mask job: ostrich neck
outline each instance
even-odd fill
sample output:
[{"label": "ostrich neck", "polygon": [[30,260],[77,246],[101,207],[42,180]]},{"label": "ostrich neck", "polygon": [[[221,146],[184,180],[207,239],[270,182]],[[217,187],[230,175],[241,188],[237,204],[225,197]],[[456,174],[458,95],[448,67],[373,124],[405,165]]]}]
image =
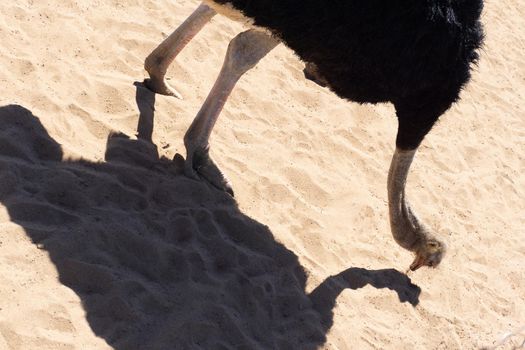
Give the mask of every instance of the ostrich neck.
[{"label": "ostrich neck", "polygon": [[416,251],[418,246],[426,239],[426,230],[411,209],[406,199],[405,190],[408,173],[415,154],[417,150],[406,150],[396,149],[391,164],[388,177],[388,187],[389,215],[392,233],[395,240],[401,247],[411,251]]}]

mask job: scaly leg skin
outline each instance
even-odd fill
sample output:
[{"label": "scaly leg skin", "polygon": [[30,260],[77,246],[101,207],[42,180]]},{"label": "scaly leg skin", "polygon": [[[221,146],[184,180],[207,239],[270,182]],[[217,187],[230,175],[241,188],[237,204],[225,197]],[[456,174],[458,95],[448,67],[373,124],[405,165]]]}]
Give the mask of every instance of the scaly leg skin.
[{"label": "scaly leg skin", "polygon": [[204,178],[214,186],[229,193],[233,196],[233,190],[228,180],[209,156],[209,137],[221,111],[235,85],[242,75],[257,64],[261,59],[277,45],[279,41],[265,33],[254,30],[248,30],[238,35],[230,42],[222,68],[216,81],[207,98],[184,137],[184,142],[187,152],[185,167],[185,174],[192,178]]},{"label": "scaly leg skin", "polygon": [[175,58],[193,37],[212,19],[216,12],[205,4],[201,4],[192,14],[146,58],[144,66],[150,77],[144,81],[145,85],[154,92],[165,95],[172,96],[182,99],[181,94],[174,89],[166,82],[165,77],[168,68]]},{"label": "scaly leg skin", "polygon": [[396,242],[404,248],[417,254],[414,261],[410,266],[410,270],[414,271],[423,266],[436,267],[441,262],[446,250],[445,244],[434,236],[423,224],[416,216],[407,202],[405,192],[406,182],[411,163],[417,150],[403,150],[398,148],[395,152],[390,167],[388,179],[389,214],[392,233]]}]

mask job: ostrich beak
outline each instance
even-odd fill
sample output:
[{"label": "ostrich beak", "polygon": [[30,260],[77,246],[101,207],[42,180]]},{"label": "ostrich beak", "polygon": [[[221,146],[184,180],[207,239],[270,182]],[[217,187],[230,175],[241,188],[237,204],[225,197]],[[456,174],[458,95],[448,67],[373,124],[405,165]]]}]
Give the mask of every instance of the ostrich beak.
[{"label": "ostrich beak", "polygon": [[413,271],[415,271],[426,264],[423,257],[417,254],[413,262],[410,266],[410,270]]}]

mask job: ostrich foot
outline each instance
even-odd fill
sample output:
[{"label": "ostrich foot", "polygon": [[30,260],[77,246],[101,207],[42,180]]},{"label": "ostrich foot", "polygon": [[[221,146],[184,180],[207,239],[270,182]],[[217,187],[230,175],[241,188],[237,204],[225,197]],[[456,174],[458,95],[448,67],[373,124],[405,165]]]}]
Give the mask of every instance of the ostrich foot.
[{"label": "ostrich foot", "polygon": [[153,53],[147,57],[144,64],[144,68],[148,73],[150,77],[144,80],[144,84],[147,88],[156,93],[168,96],[173,96],[177,98],[182,99],[182,95],[175,89],[168,84],[165,78],[166,71],[168,67],[163,62],[162,56],[158,56]]},{"label": "ostrich foot", "polygon": [[159,78],[155,76],[150,73],[151,78],[145,79],[144,84],[147,88],[154,92],[158,94],[175,97],[179,99],[183,99],[182,95],[175,89],[168,84],[164,78]]},{"label": "ostrich foot", "polygon": [[204,148],[200,148],[192,151],[188,151],[188,155],[185,164],[184,171],[186,176],[197,180],[204,179],[212,185],[220,190],[227,192],[233,197],[234,193],[231,184],[227,178],[209,156],[209,147]]}]

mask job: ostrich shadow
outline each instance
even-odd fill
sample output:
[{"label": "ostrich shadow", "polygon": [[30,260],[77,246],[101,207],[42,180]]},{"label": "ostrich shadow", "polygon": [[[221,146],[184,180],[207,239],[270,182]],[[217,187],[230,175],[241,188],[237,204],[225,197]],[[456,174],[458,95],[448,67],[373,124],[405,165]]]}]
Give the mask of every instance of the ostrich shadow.
[{"label": "ostrich shadow", "polygon": [[177,156],[172,160],[160,157],[156,147],[151,141],[153,127],[155,95],[137,83],[136,98],[140,113],[137,140],[116,132],[108,137],[104,162],[64,159],[60,145],[50,137],[36,116],[22,106],[14,105],[0,107],[0,200],[7,209],[12,221],[23,227],[32,241],[47,251],[58,272],[60,281],[80,297],[91,329],[115,349],[315,349],[322,346],[333,321],[333,309],[338,295],[345,289],[359,289],[369,284],[376,288],[387,288],[397,293],[399,301],[417,305],[421,290],[405,275],[393,269],[373,270],[352,267],[334,276],[330,276],[309,294],[305,293],[306,273],[295,254],[275,240],[269,228],[242,213],[233,198],[202,182],[189,179],[182,175],[182,156]]}]

